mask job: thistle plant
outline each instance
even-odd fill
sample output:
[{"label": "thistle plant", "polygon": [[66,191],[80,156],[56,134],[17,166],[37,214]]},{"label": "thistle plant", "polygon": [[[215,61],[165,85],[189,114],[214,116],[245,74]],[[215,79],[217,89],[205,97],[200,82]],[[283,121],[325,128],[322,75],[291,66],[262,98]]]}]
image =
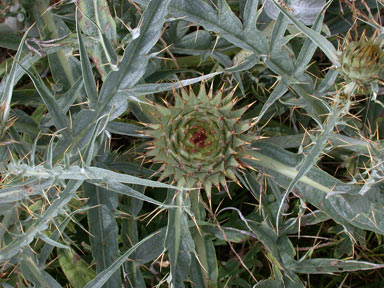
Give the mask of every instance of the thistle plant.
[{"label": "thistle plant", "polygon": [[[1,1],[18,3],[26,18],[21,29],[10,29],[0,24],[0,241],[0,287],[19,287],[130,288],[163,287],[179,288],[254,287],[383,287],[384,183],[384,142],[384,106],[372,101],[382,88],[383,53],[382,48],[383,28],[380,22],[383,7],[380,1],[329,1],[310,27],[295,17],[288,1],[272,1],[280,12],[275,20],[266,19],[262,1],[150,0],[115,1],[97,0],[57,1],[39,0]],[[344,37],[351,28],[339,19],[349,8],[358,29],[374,36],[356,41],[348,40],[340,52],[334,45],[334,35]],[[9,22],[15,16],[0,8]]]},{"label": "thistle plant", "polygon": [[196,95],[191,88],[187,90],[183,88],[173,93],[174,99],[174,105],[167,102],[163,105],[155,103],[151,104],[152,112],[157,121],[148,125],[152,129],[145,133],[153,137],[150,149],[146,156],[151,157],[153,162],[162,163],[160,168],[161,174],[160,179],[170,178],[177,186],[198,187],[203,187],[209,199],[211,198],[211,188],[213,184],[219,189],[220,184],[229,194],[226,177],[238,183],[235,173],[236,169],[242,168],[241,158],[251,157],[245,151],[244,146],[249,144],[250,137],[245,134],[254,124],[253,120],[242,120],[243,114],[251,105],[238,109],[233,108],[237,102],[234,97],[235,89],[224,96],[223,88],[214,94],[212,86],[207,94],[203,81]]}]

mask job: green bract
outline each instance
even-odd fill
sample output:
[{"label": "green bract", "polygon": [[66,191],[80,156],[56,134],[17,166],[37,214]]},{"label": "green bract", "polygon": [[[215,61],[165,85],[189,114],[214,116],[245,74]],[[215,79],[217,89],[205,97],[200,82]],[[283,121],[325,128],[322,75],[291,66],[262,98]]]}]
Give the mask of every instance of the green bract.
[{"label": "green bract", "polygon": [[213,96],[212,87],[207,94],[203,82],[197,95],[191,90],[180,89],[180,93],[174,91],[174,106],[168,103],[164,106],[155,103],[151,103],[154,115],[158,121],[148,125],[152,129],[146,133],[154,138],[151,149],[146,156],[153,157],[151,161],[162,163],[160,170],[162,173],[160,179],[171,177],[179,185],[187,185],[187,187],[204,187],[209,198],[212,185],[218,186],[222,185],[227,190],[226,177],[237,182],[234,170],[241,167],[239,158],[249,157],[243,148],[250,140],[244,133],[253,125],[253,121],[243,121],[239,119],[250,105],[237,110],[233,109],[237,100],[233,99],[234,89],[223,98],[223,89]]},{"label": "green bract", "polygon": [[383,50],[379,42],[372,36],[368,41],[364,34],[359,41],[346,42],[341,57],[341,69],[345,76],[349,79],[360,85],[363,85],[375,80],[379,79],[380,73],[384,65],[384,57]]}]

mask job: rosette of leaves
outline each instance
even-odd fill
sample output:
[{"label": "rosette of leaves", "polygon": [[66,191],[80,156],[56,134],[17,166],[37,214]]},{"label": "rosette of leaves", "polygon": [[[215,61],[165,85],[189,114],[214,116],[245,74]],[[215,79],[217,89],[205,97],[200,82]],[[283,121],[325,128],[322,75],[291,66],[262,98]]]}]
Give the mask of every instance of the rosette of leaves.
[{"label": "rosette of leaves", "polygon": [[251,139],[246,133],[255,123],[251,120],[241,120],[242,115],[252,104],[239,109],[233,109],[237,101],[233,96],[235,89],[224,97],[222,88],[213,96],[212,86],[208,93],[202,83],[197,96],[191,88],[187,90],[183,88],[173,93],[174,105],[164,101],[165,105],[151,103],[151,111],[157,122],[146,125],[153,129],[145,132],[153,138],[150,149],[146,156],[151,157],[153,162],[162,164],[159,170],[161,173],[160,180],[170,177],[178,186],[201,187],[205,189],[209,200],[212,186],[220,187],[220,184],[228,193],[227,179],[238,182],[235,175],[235,170],[244,167],[240,159],[250,157],[244,149]]},{"label": "rosette of leaves", "polygon": [[341,57],[341,68],[342,72],[347,79],[354,82],[360,86],[362,86],[376,80],[380,80],[380,74],[384,65],[384,52],[381,46],[381,41],[378,41],[374,35],[368,40],[364,33],[359,41],[350,41],[347,39],[344,45]]}]

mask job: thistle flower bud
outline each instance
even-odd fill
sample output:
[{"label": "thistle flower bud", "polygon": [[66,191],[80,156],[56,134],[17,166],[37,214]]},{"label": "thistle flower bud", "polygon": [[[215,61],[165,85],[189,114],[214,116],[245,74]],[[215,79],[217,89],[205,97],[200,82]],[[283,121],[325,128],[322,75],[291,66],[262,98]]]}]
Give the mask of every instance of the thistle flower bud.
[{"label": "thistle flower bud", "polygon": [[361,86],[373,81],[379,79],[381,71],[384,66],[384,52],[379,42],[378,42],[373,35],[368,41],[364,33],[359,41],[346,41],[341,56],[341,70],[345,77],[350,80]]},{"label": "thistle flower bud", "polygon": [[152,115],[160,115],[157,122],[147,125],[153,130],[148,130],[147,134],[153,138],[151,149],[146,156],[151,157],[153,162],[162,163],[160,180],[170,177],[181,186],[185,184],[189,187],[204,187],[209,200],[212,185],[227,187],[226,182],[227,178],[237,181],[234,171],[241,166],[239,159],[247,156],[244,147],[248,142],[245,133],[253,124],[252,120],[248,121],[239,120],[249,106],[237,110],[233,109],[236,102],[233,98],[234,90],[224,97],[222,89],[214,96],[211,88],[207,94],[203,82],[197,95],[192,89],[188,91],[182,88],[178,92],[174,91],[174,105],[167,103],[163,105],[151,103]]}]

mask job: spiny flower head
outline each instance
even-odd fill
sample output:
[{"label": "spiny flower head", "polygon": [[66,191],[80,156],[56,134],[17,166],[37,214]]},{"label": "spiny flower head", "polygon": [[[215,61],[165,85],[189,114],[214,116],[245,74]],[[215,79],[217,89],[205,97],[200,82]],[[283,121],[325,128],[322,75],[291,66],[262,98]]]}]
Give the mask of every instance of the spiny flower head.
[{"label": "spiny flower head", "polygon": [[359,41],[346,41],[341,56],[341,70],[345,77],[359,85],[362,86],[371,82],[379,79],[381,71],[384,66],[384,53],[379,40],[378,42],[374,35],[369,39],[366,38],[365,33],[364,33]]},{"label": "spiny flower head", "polygon": [[233,96],[235,89],[224,97],[222,88],[213,96],[212,86],[208,93],[207,93],[203,82],[197,95],[191,89],[187,90],[181,87],[179,91],[174,91],[174,105],[165,101],[165,106],[155,103],[151,103],[153,117],[157,118],[156,123],[147,124],[152,130],[147,130],[147,134],[153,138],[150,149],[146,156],[151,158],[153,162],[161,163],[161,179],[171,177],[178,186],[197,187],[204,187],[209,200],[213,184],[217,187],[223,186],[228,193],[226,178],[238,182],[235,175],[235,170],[242,167],[240,158],[249,157],[244,148],[250,139],[245,133],[255,123],[251,120],[247,121],[241,120],[241,117],[250,105],[237,110],[233,109],[237,101]]}]

